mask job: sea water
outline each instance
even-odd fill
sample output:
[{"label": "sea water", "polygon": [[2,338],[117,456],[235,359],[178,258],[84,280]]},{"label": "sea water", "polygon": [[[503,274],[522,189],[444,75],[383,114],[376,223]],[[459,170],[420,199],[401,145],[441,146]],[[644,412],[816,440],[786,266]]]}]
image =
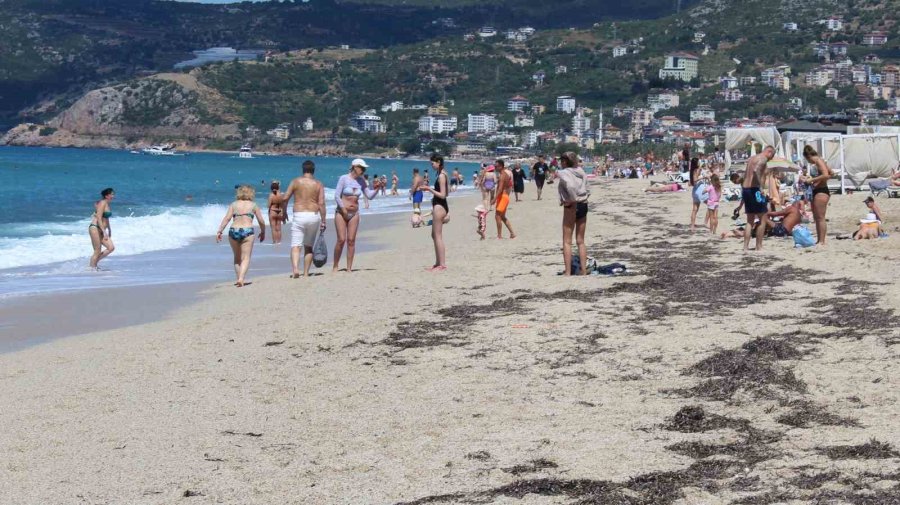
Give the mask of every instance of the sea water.
[{"label": "sea water", "polygon": [[[1,147],[0,156],[0,297],[107,287],[201,281],[224,281],[233,277],[228,243],[215,245],[214,236],[229,204],[233,201],[235,184],[252,184],[256,189],[257,202],[267,219],[266,203],[271,181],[280,180],[285,190],[291,179],[300,175],[303,156],[257,156],[251,159],[239,159],[236,154],[193,153],[185,156],[153,156],[113,150]],[[387,174],[389,187],[392,170],[400,177],[400,196],[378,196],[362,214],[408,212],[411,208],[408,192],[413,168],[430,169],[428,161],[368,159],[368,174]],[[103,188],[115,188],[111,225],[116,251],[101,263],[102,272],[92,272],[86,267],[92,250],[88,230],[94,204]],[[348,172],[350,158],[311,158],[316,164],[316,176],[325,184],[329,218],[334,213],[334,187],[339,177]],[[287,255],[290,238],[288,222],[281,247],[272,247],[269,229],[266,244],[256,244],[253,259]],[[447,168],[459,168],[469,184],[477,164],[452,162]],[[464,187],[459,194],[472,189]]]}]

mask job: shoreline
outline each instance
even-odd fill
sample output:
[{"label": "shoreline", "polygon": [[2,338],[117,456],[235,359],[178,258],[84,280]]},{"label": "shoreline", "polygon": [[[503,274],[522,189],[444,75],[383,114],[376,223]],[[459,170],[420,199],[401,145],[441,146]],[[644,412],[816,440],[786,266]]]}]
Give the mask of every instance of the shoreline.
[{"label": "shoreline", "polygon": [[[424,271],[434,258],[429,231],[397,224],[380,230],[372,241],[396,246],[359,255],[354,273],[329,274],[294,282],[280,276],[257,278],[249,290],[218,284],[193,304],[152,323],[55,341],[0,356],[0,393],[13,408],[0,410],[1,497],[10,503],[124,502],[138,505],[171,503],[192,496],[198,501],[260,505],[297,500],[326,504],[567,503],[571,501],[702,503],[769,500],[777,487],[780,501],[808,502],[820,498],[823,485],[838,502],[887,501],[900,489],[897,430],[900,327],[900,287],[883,279],[898,259],[899,234],[866,242],[834,241],[820,250],[794,250],[792,240],[769,239],[763,252],[742,255],[740,241],[689,233],[690,193],[643,195],[644,181],[602,180],[593,183],[587,232],[588,251],[602,263],[621,262],[629,267],[626,276],[561,277],[560,210],[552,188],[536,203],[532,184],[526,188],[525,201],[509,208],[518,239],[477,241],[472,211],[477,195],[450,202],[451,221],[445,228],[449,269],[439,274]],[[829,234],[847,230],[859,218],[862,196],[831,198]],[[882,200],[891,231],[900,219],[900,202]],[[723,215],[734,207],[723,201]]]}]

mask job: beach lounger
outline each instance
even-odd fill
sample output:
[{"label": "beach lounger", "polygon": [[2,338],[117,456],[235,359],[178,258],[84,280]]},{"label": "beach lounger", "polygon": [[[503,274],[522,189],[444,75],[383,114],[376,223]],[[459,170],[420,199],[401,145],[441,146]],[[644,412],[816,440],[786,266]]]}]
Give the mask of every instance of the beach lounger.
[{"label": "beach lounger", "polygon": [[900,187],[896,186],[891,186],[885,189],[888,194],[889,199],[890,198],[895,197],[900,197]]},{"label": "beach lounger", "polygon": [[887,192],[890,185],[890,181],[885,179],[873,179],[868,182],[869,188],[871,192],[873,197],[878,196],[883,193]]}]

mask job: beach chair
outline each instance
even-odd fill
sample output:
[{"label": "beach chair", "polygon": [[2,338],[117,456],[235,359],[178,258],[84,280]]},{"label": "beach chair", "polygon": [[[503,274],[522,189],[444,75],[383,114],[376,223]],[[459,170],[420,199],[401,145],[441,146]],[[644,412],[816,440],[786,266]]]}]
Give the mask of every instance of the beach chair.
[{"label": "beach chair", "polygon": [[873,197],[878,196],[883,193],[887,192],[890,185],[890,181],[885,179],[874,179],[869,181],[869,188],[871,192]]},{"label": "beach chair", "polygon": [[898,197],[900,197],[900,187],[896,186],[891,186],[885,189],[887,193],[889,198]]}]

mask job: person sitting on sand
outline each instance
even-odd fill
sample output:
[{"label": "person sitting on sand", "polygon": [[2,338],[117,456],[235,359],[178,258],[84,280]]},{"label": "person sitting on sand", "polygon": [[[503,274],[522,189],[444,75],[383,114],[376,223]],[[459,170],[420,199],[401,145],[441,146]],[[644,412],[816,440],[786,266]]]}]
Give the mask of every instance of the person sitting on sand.
[{"label": "person sitting on sand", "polygon": [[882,214],[873,197],[869,196],[864,202],[870,211],[860,222],[858,229],[852,235],[854,240],[873,239],[881,237],[884,232],[882,224]]},{"label": "person sitting on sand", "polygon": [[93,248],[93,253],[90,260],[89,266],[93,269],[99,270],[98,263],[103,259],[109,256],[115,249],[111,235],[110,217],[113,215],[110,206],[111,201],[115,198],[115,191],[111,188],[107,188],[101,191],[101,199],[95,202],[95,209],[88,228]]},{"label": "person sitting on sand", "polygon": [[324,185],[314,177],[315,165],[310,159],[302,163],[302,176],[293,180],[282,197],[282,205],[286,205],[290,199],[294,198],[293,211],[293,220],[291,228],[291,252],[292,278],[296,279],[300,277],[300,270],[299,265],[301,252],[304,258],[303,277],[309,276],[309,272],[313,259],[313,247],[318,233],[324,233],[326,226],[326,210]]},{"label": "person sitting on sand", "polygon": [[900,165],[898,165],[898,166],[894,171],[890,179],[891,185],[895,187],[900,187]]},{"label": "person sitting on sand", "polygon": [[684,187],[680,183],[672,182],[667,182],[663,183],[655,182],[650,187],[645,189],[644,192],[655,193],[675,192],[684,190]]},{"label": "person sitting on sand", "polygon": [[224,230],[230,220],[232,224],[228,232],[229,241],[233,254],[233,264],[236,276],[236,286],[240,288],[246,284],[245,278],[249,268],[254,242],[254,236],[253,219],[256,218],[260,228],[259,239],[261,243],[265,241],[265,222],[259,207],[254,203],[255,191],[251,185],[239,185],[236,191],[236,200],[230,204],[222,220],[216,236],[216,243],[221,242]]},{"label": "person sitting on sand", "polygon": [[[766,213],[763,218],[767,231],[766,236],[770,235],[776,237],[791,237],[795,226],[801,223],[802,217],[802,209],[805,203],[805,199],[801,199],[779,211]],[[782,218],[780,222],[774,221],[773,218]]]}]

